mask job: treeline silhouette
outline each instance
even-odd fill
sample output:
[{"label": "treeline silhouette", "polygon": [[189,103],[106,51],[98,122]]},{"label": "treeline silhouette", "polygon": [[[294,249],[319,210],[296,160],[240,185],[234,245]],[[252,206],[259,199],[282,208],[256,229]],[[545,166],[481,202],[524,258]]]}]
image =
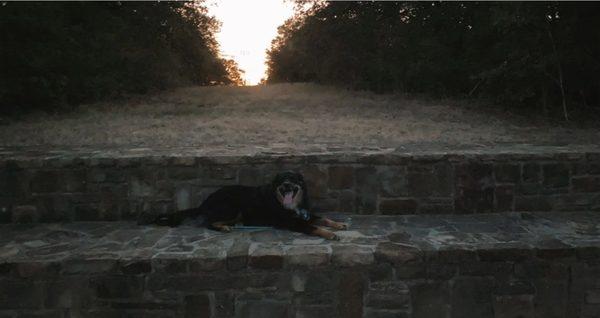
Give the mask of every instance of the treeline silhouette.
[{"label": "treeline silhouette", "polygon": [[84,102],[90,102],[119,96],[126,93],[141,93],[183,85],[242,84],[240,71],[232,60],[221,59],[218,55],[218,46],[214,35],[218,28],[218,22],[208,16],[205,8],[198,2],[58,2],[54,3],[36,2],[4,2],[0,7],[0,113],[20,113],[34,109],[53,111],[72,107]]},{"label": "treeline silhouette", "polygon": [[[531,110],[567,117],[573,109],[600,109],[600,3],[596,2],[401,2],[370,2],[317,2],[311,9],[298,11],[296,15],[282,26],[268,53],[268,82],[287,82],[310,81],[383,92],[396,91],[431,94],[441,96],[478,97],[517,107],[528,106]],[[311,0],[296,0],[299,7]]]}]

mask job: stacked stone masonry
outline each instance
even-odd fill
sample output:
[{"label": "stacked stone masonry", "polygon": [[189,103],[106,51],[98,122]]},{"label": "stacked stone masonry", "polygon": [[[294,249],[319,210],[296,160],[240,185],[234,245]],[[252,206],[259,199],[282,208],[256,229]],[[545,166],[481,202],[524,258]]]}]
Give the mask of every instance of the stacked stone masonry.
[{"label": "stacked stone masonry", "polygon": [[486,152],[419,153],[377,152],[320,154],[212,156],[188,154],[147,155],[143,154],[114,155],[102,153],[17,154],[9,152],[0,153],[0,222],[31,221],[92,221],[133,220],[142,211],[166,212],[196,206],[209,194],[220,186],[231,184],[257,185],[269,182],[276,172],[284,170],[298,170],[306,176],[314,212],[337,211],[361,214],[446,214],[527,211],[551,211],[600,210],[600,151],[560,151],[544,149],[527,152],[494,151]]},{"label": "stacked stone masonry", "polygon": [[347,231],[338,231],[341,241],[329,241],[296,233],[269,229],[251,231],[235,230],[231,233],[222,234],[191,226],[172,228],[136,225],[132,222],[88,222],[0,225],[0,317],[228,317],[251,318],[352,317],[461,318],[535,318],[600,317],[600,214],[592,212],[508,213],[461,215],[443,215],[373,216],[338,214],[329,216],[351,224]]}]

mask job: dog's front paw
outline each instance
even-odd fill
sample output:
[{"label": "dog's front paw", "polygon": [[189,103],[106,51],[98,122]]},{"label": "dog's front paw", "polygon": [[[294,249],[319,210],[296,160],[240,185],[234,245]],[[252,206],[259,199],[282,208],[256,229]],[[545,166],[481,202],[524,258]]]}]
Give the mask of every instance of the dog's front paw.
[{"label": "dog's front paw", "polygon": [[334,241],[339,241],[341,240],[339,236],[335,234],[331,235],[328,239]]},{"label": "dog's front paw", "polygon": [[348,224],[344,223],[335,223],[333,227],[334,229],[339,230],[345,230],[349,228]]},{"label": "dog's front paw", "polygon": [[228,233],[232,231],[232,227],[230,226],[225,225],[225,226],[220,227],[220,231],[224,233]]}]

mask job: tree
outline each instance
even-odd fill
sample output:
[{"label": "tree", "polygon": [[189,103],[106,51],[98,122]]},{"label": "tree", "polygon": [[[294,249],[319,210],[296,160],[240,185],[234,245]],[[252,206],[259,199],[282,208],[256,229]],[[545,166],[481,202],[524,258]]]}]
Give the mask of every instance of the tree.
[{"label": "tree", "polygon": [[110,98],[129,93],[142,93],[176,86],[195,84],[199,85],[240,83],[239,69],[234,64],[219,57],[218,46],[214,36],[219,27],[218,21],[208,15],[202,2],[156,2],[150,3],[128,2],[9,2],[0,7],[0,58],[2,71],[0,75],[0,112],[18,113],[33,109],[52,111],[73,107],[82,103]]},{"label": "tree", "polygon": [[[492,99],[504,104],[543,110],[547,114],[560,113],[567,120],[568,108],[600,107],[600,3],[544,2],[520,2],[504,3],[474,2],[318,2],[313,9],[300,11],[282,26],[268,53],[268,82],[310,81],[383,92],[396,90],[442,96],[474,97]],[[305,5],[307,0],[300,0],[298,5]]]}]

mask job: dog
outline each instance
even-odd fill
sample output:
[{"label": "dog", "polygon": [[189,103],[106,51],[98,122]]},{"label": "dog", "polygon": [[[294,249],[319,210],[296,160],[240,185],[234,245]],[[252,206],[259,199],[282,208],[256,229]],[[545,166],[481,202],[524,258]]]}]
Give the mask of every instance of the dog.
[{"label": "dog", "polygon": [[204,216],[204,224],[210,229],[225,232],[230,232],[233,225],[240,223],[246,226],[270,226],[321,237],[330,240],[339,240],[336,234],[319,226],[324,226],[339,230],[347,229],[346,224],[315,215],[309,212],[309,201],[307,187],[302,174],[290,171],[277,174],[270,184],[255,187],[238,185],[224,186],[208,196],[199,207],[156,216],[144,214],[138,219],[138,224],[154,224],[176,226],[182,223],[184,219]]}]

